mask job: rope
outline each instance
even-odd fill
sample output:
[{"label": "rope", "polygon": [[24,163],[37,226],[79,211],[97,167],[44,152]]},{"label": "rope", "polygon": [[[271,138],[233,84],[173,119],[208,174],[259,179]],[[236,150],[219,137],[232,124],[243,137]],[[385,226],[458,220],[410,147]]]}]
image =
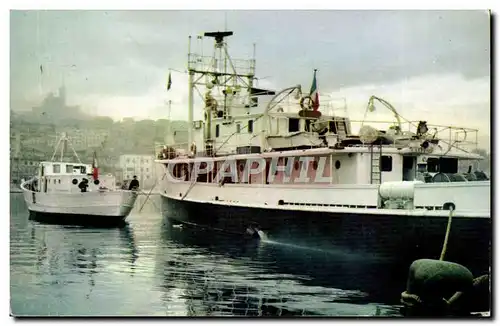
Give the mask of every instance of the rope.
[{"label": "rope", "polygon": [[[149,198],[152,192],[156,186],[158,182],[158,180],[154,183],[156,184],[152,187],[147,195],[147,196],[139,211],[140,213],[142,210],[142,209]],[[162,176],[161,180],[165,179],[166,173]],[[141,193],[144,194],[146,194],[142,191],[141,189]],[[155,206],[156,208],[156,205]]]},{"label": "rope", "polygon": [[[401,293],[401,302],[405,307],[410,308],[420,307],[424,305],[424,301],[418,295],[409,293],[405,291]],[[454,209],[450,206],[448,221],[444,241],[441,254],[439,260],[443,261],[446,253],[449,237]],[[449,307],[450,305],[456,298],[452,297],[449,301],[444,298],[441,298],[443,307]]]},{"label": "rope", "polygon": [[406,291],[405,291],[401,293],[401,303],[405,305],[405,306],[412,307],[419,305],[421,305],[423,301],[421,299],[418,295],[409,293]]},{"label": "rope", "polygon": [[194,186],[196,184],[197,180],[198,179],[194,178],[188,189],[185,193],[180,200],[181,200],[181,201],[185,199],[185,198]]},{"label": "rope", "polygon": [[[144,202],[139,211],[140,213],[142,210],[142,209],[149,198],[151,192],[148,194],[147,194],[141,190],[140,193],[144,195],[148,195],[147,196]],[[156,205],[153,201],[152,202],[156,209],[159,209],[157,210],[161,211]]]},{"label": "rope", "polygon": [[417,316],[422,313],[418,311],[424,311],[426,310],[433,311],[434,313],[439,312],[440,314],[447,312],[450,306],[450,302],[444,298],[441,298],[435,301],[434,300],[428,301],[430,300],[424,302],[418,295],[409,293],[405,291],[401,293],[401,300],[400,300],[404,307],[405,311],[413,311],[410,316],[414,315]]},{"label": "rope", "polygon": [[449,236],[450,232],[453,214],[454,210],[453,207],[450,207],[448,220],[446,232],[442,249],[441,255],[439,260],[443,261],[446,253]]}]

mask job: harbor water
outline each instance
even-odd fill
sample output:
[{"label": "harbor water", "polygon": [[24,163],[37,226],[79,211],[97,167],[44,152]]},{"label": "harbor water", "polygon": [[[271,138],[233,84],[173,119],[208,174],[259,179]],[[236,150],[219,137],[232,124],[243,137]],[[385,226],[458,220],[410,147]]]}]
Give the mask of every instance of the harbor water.
[{"label": "harbor water", "polygon": [[263,240],[252,240],[225,235],[206,230],[171,225],[159,214],[159,196],[152,196],[139,211],[147,197],[141,195],[125,227],[105,229],[43,224],[31,220],[21,194],[12,193],[10,197],[11,214],[10,221],[10,287],[11,311],[14,316],[283,316],[399,316],[399,295],[404,290],[406,275],[391,275],[391,267],[367,257],[354,257],[347,253],[302,247],[295,242],[279,243]]}]

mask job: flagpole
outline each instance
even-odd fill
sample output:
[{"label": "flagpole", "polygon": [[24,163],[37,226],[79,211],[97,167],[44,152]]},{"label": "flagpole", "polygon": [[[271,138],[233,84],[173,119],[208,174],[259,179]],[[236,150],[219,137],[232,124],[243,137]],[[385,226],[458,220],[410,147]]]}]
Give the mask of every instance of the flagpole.
[{"label": "flagpole", "polygon": [[317,72],[318,69],[314,69],[313,78],[313,83],[312,83],[310,91],[309,96],[312,101],[313,105],[313,110],[316,111],[319,109],[319,95],[317,87],[317,80],[316,76]]},{"label": "flagpole", "polygon": [[166,144],[168,145],[172,145],[174,144],[174,140],[172,135],[171,126],[172,125],[171,120],[171,100],[169,100],[168,105],[169,103],[168,110],[168,116],[167,114],[168,120],[168,126],[167,131],[169,142],[171,139],[171,144]]}]

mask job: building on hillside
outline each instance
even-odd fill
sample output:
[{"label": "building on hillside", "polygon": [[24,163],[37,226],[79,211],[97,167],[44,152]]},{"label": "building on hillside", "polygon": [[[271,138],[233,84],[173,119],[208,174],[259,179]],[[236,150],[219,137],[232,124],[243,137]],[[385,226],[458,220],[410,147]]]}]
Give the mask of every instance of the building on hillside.
[{"label": "building on hillside", "polygon": [[135,174],[140,184],[140,189],[149,189],[155,186],[156,182],[156,175],[155,170],[154,156],[152,155],[125,154],[120,156],[119,161],[119,167],[122,171],[121,180],[123,181],[132,179]]},{"label": "building on hillside", "polygon": [[[86,150],[90,148],[96,148],[104,146],[109,136],[109,131],[100,129],[92,130],[94,129],[81,129],[65,127],[58,129],[58,134],[65,132],[69,138],[71,143],[75,150]],[[57,139],[52,139],[55,147]]]},{"label": "building on hillside", "polygon": [[68,106],[66,102],[66,88],[63,86],[61,86],[57,95],[50,93],[45,97],[40,105],[32,108],[32,113],[43,121],[58,121],[66,119],[86,119],[89,117],[85,114],[84,114],[78,106]]},{"label": "building on hillside", "polygon": [[10,182],[13,184],[21,184],[22,179],[27,180],[35,176],[37,173],[38,166],[41,161],[43,161],[43,158],[38,157],[31,155],[27,155],[19,157],[10,157]]}]

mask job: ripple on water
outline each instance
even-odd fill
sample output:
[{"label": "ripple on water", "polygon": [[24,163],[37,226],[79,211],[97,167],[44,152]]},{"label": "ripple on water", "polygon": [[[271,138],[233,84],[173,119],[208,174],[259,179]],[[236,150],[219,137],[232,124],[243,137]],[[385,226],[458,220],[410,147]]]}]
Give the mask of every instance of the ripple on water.
[{"label": "ripple on water", "polygon": [[[166,225],[153,204],[147,202],[142,212],[136,207],[128,219],[128,225],[123,228],[100,229],[41,224],[30,220],[21,196],[11,197],[11,243],[10,247],[11,279],[11,307],[14,315],[40,315],[121,316],[126,315],[159,316],[224,316],[228,315],[249,316],[290,315],[354,315],[397,314],[394,306],[381,304],[372,298],[370,292],[356,286],[347,286],[343,278],[355,278],[360,276],[341,274],[346,263],[340,268],[331,268],[323,255],[310,256],[270,243],[245,243],[213,234],[181,229],[171,229]],[[346,269],[350,274],[355,269]],[[319,257],[319,262],[313,263]]]}]

